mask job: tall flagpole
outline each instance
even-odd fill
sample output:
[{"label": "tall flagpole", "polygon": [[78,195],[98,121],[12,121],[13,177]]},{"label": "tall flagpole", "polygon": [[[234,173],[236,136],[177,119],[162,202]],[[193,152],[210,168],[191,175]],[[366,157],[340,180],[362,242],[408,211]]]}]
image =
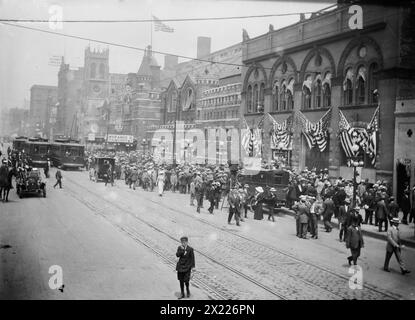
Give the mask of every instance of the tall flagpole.
[{"label": "tall flagpole", "polygon": [[153,16],[151,11],[151,18],[150,16],[151,20],[151,40],[150,42],[152,50],[153,50],[153,44],[152,46],[153,36],[152,38],[153,30]]}]

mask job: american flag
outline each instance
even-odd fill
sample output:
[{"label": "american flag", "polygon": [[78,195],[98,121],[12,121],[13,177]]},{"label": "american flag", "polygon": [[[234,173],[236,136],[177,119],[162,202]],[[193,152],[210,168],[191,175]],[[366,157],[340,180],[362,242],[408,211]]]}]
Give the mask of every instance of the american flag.
[{"label": "american flag", "polygon": [[241,130],[242,136],[242,146],[248,156],[250,156],[252,153],[253,148],[252,143],[252,132],[247,123],[245,119],[244,118],[244,123],[246,127],[246,128]]},{"label": "american flag", "polygon": [[291,149],[291,137],[288,131],[289,126],[291,126],[292,120],[291,122],[292,117],[293,116],[291,116],[280,124],[269,114],[268,114],[272,120],[273,122],[273,126],[271,138],[271,148],[274,149],[278,148],[280,145],[284,149]]},{"label": "american flag", "polygon": [[162,20],[159,19],[153,15],[154,22],[155,26],[155,31],[170,32],[174,32],[174,29],[170,27],[163,23],[162,24]]},{"label": "american flag", "polygon": [[321,153],[326,149],[328,140],[327,130],[331,120],[332,109],[330,108],[322,117],[317,123],[311,123],[304,115],[300,110],[299,112],[300,118],[303,125],[303,133],[306,139],[308,145],[310,149],[314,146],[317,145]]},{"label": "american flag", "polygon": [[252,142],[253,156],[256,157],[260,157],[262,153],[262,129],[260,128],[255,128],[254,130],[253,128]]},{"label": "american flag", "polygon": [[372,164],[373,166],[376,162],[376,158],[377,138],[377,132],[379,129],[379,111],[380,107],[378,106],[376,109],[374,114],[372,118],[367,127],[369,137],[368,138],[367,151],[366,151],[372,158]]}]

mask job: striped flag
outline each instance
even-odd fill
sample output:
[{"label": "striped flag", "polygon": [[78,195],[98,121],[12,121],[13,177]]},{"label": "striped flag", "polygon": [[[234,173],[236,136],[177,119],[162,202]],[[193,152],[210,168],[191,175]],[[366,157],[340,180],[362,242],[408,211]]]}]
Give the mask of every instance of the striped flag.
[{"label": "striped flag", "polygon": [[253,128],[252,140],[252,153],[254,157],[260,157],[262,153],[262,129],[260,128],[255,128],[254,130]]},{"label": "striped flag", "polygon": [[306,141],[310,149],[314,146],[317,145],[321,153],[325,150],[327,146],[328,140],[327,130],[330,124],[332,111],[331,107],[322,117],[317,123],[311,123],[304,115],[301,111],[299,111],[300,119],[303,125],[303,133],[306,139]]},{"label": "striped flag", "polygon": [[372,165],[375,165],[376,161],[377,141],[377,132],[379,129],[379,111],[380,107],[378,106],[376,109],[374,114],[372,118],[367,127],[369,134],[367,146],[367,151],[366,151],[372,158]]},{"label": "striped flag", "polygon": [[253,147],[252,142],[252,134],[251,130],[248,125],[245,119],[244,118],[244,123],[246,127],[245,129],[242,129],[242,146],[248,156],[251,154],[252,154]]},{"label": "striped flag", "polygon": [[170,32],[174,32],[174,29],[168,26],[162,22],[163,21],[159,19],[153,15],[154,23],[155,27],[155,31]]},{"label": "striped flag", "polygon": [[292,124],[292,116],[291,116],[285,120],[285,121],[280,124],[269,114],[268,114],[272,120],[273,122],[273,127],[271,137],[271,148],[274,149],[282,147],[282,148],[286,150],[291,149],[291,137],[288,131],[289,126],[293,125]]}]

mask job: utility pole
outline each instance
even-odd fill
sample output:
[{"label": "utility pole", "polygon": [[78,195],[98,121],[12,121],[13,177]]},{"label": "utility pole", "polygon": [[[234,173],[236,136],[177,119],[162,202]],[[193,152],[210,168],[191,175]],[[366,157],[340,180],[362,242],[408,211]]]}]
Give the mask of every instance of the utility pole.
[{"label": "utility pole", "polygon": [[179,104],[178,102],[180,98],[178,93],[177,96],[175,108],[176,108],[175,113],[174,123],[173,142],[173,166],[175,169],[177,164],[176,155],[176,146],[177,128],[177,123],[179,112]]}]

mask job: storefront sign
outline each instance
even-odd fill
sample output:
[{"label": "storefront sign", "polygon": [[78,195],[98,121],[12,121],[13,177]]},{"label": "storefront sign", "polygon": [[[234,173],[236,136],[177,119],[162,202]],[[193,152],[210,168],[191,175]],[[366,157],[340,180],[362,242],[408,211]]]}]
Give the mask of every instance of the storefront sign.
[{"label": "storefront sign", "polygon": [[123,135],[109,134],[108,137],[108,142],[113,143],[133,143],[134,138],[133,137],[132,135]]}]

